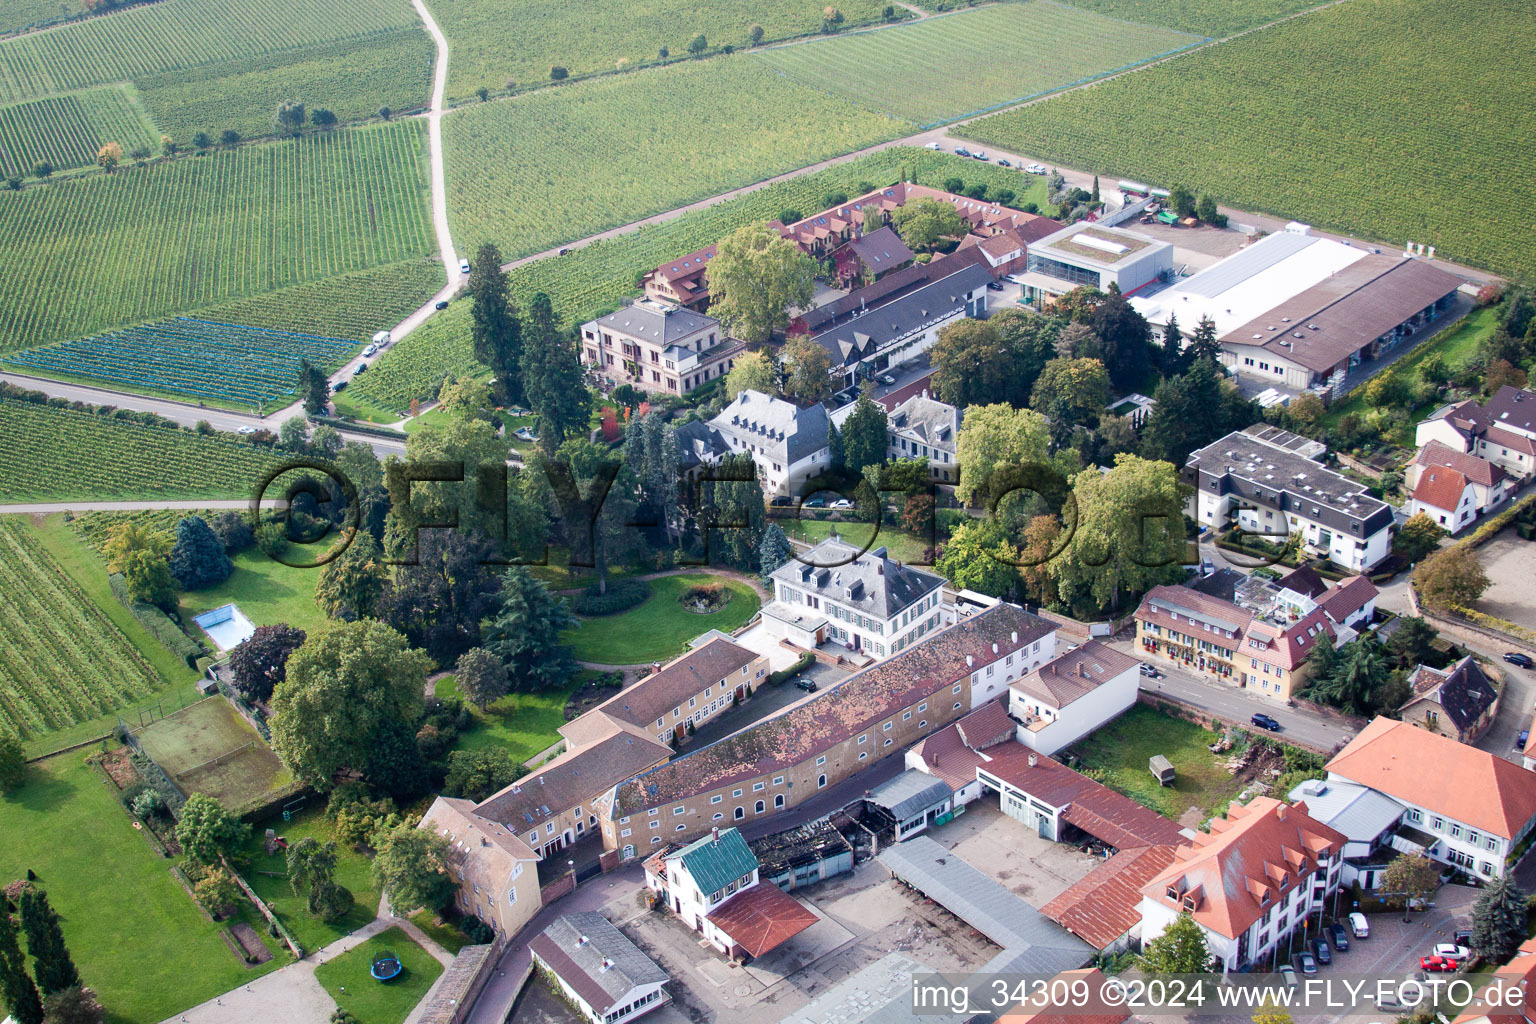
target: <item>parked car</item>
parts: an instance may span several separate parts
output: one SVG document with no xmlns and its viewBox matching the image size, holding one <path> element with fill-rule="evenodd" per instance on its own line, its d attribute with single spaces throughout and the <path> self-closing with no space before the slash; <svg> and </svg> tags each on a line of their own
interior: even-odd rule
<svg viewBox="0 0 1536 1024">
<path fill-rule="evenodd" d="M 893 375 L 886 373 L 878 377 L 878 381 L 882 384 L 889 386 L 896 385 L 896 379 Z"/>
<path fill-rule="evenodd" d="M 1278 973 L 1281 979 L 1281 983 L 1287 987 L 1296 987 L 1298 983 L 1297 972 L 1290 964 L 1281 964 L 1278 968 Z"/>
<path fill-rule="evenodd" d="M 1146 663 L 1141 663 L 1140 668 L 1140 674 L 1152 678 L 1158 678 L 1160 674 L 1159 670 L 1155 667 Z"/>
<path fill-rule="evenodd" d="M 823 508 L 826 506 L 826 502 L 824 498 L 817 497 L 803 503 L 805 508 Z"/>
<path fill-rule="evenodd" d="M 1432 973 L 1449 973 L 1457 971 L 1461 968 L 1461 963 L 1454 959 L 1435 955 L 1421 957 L 1419 962 L 1421 970 Z"/>
<path fill-rule="evenodd" d="M 1311 975 L 1316 974 L 1318 970 L 1316 961 L 1310 952 L 1303 951 L 1295 954 L 1294 961 L 1295 968 L 1303 975 Z"/>
<path fill-rule="evenodd" d="M 377 345 L 373 344 L 370 344 L 365 347 L 362 354 L 366 357 L 373 357 L 378 351 Z"/>
<path fill-rule="evenodd" d="M 1472 946 L 1472 929 L 1458 929 L 1453 934 L 1453 940 L 1457 945 L 1467 947 L 1469 950 Z"/>
<path fill-rule="evenodd" d="M 984 151 L 977 151 L 976 153 L 972 154 L 973 158 L 983 161 L 989 161 L 990 158 L 988 158 Z"/>
<path fill-rule="evenodd" d="M 1278 720 L 1264 713 L 1255 713 L 1250 720 L 1253 726 L 1274 732 L 1281 731 L 1281 725 Z"/>
<path fill-rule="evenodd" d="M 1530 656 L 1520 652 L 1507 652 L 1503 654 L 1503 660 L 1510 663 L 1526 669 L 1530 669 L 1536 667 L 1536 663 Z"/>
<path fill-rule="evenodd" d="M 776 495 L 769 500 L 769 505 L 773 507 L 793 506 L 793 497 L 786 495 Z"/>
<path fill-rule="evenodd" d="M 1039 163 L 1033 163 L 1024 168 L 1027 173 L 1043 176 L 1048 173 L 1047 168 Z"/>
<path fill-rule="evenodd" d="M 447 300 L 439 300 L 434 305 L 434 309 L 439 311 L 447 309 L 449 304 Z"/>
<path fill-rule="evenodd" d="M 241 435 L 250 435 L 256 433 L 258 428 L 256 427 L 247 425 L 238 428 L 237 433 Z"/>
<path fill-rule="evenodd" d="M 459 262 L 459 267 L 461 274 L 468 275 L 471 271 L 471 266 L 469 260 L 466 258 L 461 258 Z"/>
<path fill-rule="evenodd" d="M 361 374 L 367 370 L 368 366 L 367 362 L 360 362 L 354 372 L 354 374 Z"/>
<path fill-rule="evenodd" d="M 1313 946 L 1316 958 L 1320 965 L 1330 965 L 1332 962 L 1332 953 L 1328 940 L 1321 938 L 1313 940 Z"/>
<path fill-rule="evenodd" d="M 340 392 L 346 388 L 348 382 L 344 379 L 333 382 L 330 386 L 330 389 L 332 393 Z"/>
<path fill-rule="evenodd" d="M 830 508 L 833 510 L 848 510 L 854 508 L 854 503 L 847 499 L 840 499 L 831 503 Z"/>
<path fill-rule="evenodd" d="M 1530 729 L 1519 731 L 1514 746 L 1515 748 L 1523 750 L 1529 739 Z"/>
<path fill-rule="evenodd" d="M 1004 290 L 1004 285 L 998 281 L 990 281 L 987 285 L 987 289 L 995 291 L 1000 291 Z"/>
<path fill-rule="evenodd" d="M 956 155 L 968 157 L 971 156 L 970 152 L 965 147 L 961 146 L 956 148 L 955 151 Z"/>
<path fill-rule="evenodd" d="M 1435 944 L 1431 954 L 1457 960 L 1464 960 L 1470 957 L 1472 951 L 1467 946 L 1452 942 Z"/>
<path fill-rule="evenodd" d="M 571 251 L 568 247 L 564 248 L 560 248 L 556 256 L 563 256 L 567 254 Z"/>
<path fill-rule="evenodd" d="M 1399 986 L 1395 985 L 1382 986 L 1386 990 L 1376 997 L 1376 1005 L 1380 1010 L 1398 1013 L 1409 1010 L 1410 1006 L 1399 997 Z"/>
<path fill-rule="evenodd" d="M 1370 927 L 1365 915 L 1359 912 L 1351 912 L 1347 919 L 1351 933 L 1356 940 L 1367 940 L 1370 936 Z"/>
<path fill-rule="evenodd" d="M 1010 161 L 1005 158 L 1000 158 L 997 160 L 997 164 L 1002 167 L 1010 168 L 1013 166 Z"/>
<path fill-rule="evenodd" d="M 942 148 L 936 140 L 927 144 L 924 148 L 926 149 L 938 151 Z"/>
<path fill-rule="evenodd" d="M 386 330 L 382 330 L 375 333 L 371 339 L 372 343 L 379 348 L 387 347 L 391 343 L 392 339 L 390 331 Z"/>
<path fill-rule="evenodd" d="M 808 693 L 817 691 L 818 687 L 816 681 L 809 679 L 801 679 L 796 681 L 795 687 Z"/>
<path fill-rule="evenodd" d="M 1330 940 L 1334 948 L 1340 951 L 1349 951 L 1349 941 L 1345 927 L 1340 923 L 1336 922 L 1325 928 L 1325 934 Z"/>
</svg>

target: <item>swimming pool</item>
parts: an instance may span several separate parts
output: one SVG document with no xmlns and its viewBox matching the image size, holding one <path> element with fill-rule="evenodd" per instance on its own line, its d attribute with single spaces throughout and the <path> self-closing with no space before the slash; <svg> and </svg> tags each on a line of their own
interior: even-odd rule
<svg viewBox="0 0 1536 1024">
<path fill-rule="evenodd" d="M 205 633 L 220 651 L 228 651 L 250 637 L 254 632 L 256 627 L 239 609 L 237 605 L 231 603 L 194 617 L 194 621 Z"/>
</svg>

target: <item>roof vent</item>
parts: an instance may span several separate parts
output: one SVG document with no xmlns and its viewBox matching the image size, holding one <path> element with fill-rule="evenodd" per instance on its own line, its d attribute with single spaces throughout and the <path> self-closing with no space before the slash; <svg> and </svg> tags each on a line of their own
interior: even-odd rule
<svg viewBox="0 0 1536 1024">
<path fill-rule="evenodd" d="M 584 934 L 579 936 L 577 945 L 580 947 L 586 946 L 590 941 L 588 936 Z"/>
<path fill-rule="evenodd" d="M 1030 767 L 1034 767 L 1038 765 L 1038 754 L 1033 752 L 1028 755 L 1028 764 Z"/>
</svg>

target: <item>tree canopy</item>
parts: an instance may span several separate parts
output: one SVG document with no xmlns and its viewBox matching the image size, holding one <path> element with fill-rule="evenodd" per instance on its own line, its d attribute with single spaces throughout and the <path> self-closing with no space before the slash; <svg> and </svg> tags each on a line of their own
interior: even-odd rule
<svg viewBox="0 0 1536 1024">
<path fill-rule="evenodd" d="M 188 856 L 205 865 L 217 864 L 222 855 L 234 852 L 247 839 L 251 827 L 231 814 L 217 799 L 201 793 L 193 793 L 183 806 L 176 827 L 176 839 Z"/>
<path fill-rule="evenodd" d="M 1045 419 L 1039 412 L 998 404 L 969 407 L 957 437 L 957 462 L 964 467 L 955 494 L 965 505 L 983 505 L 993 500 L 1007 483 L 1000 471 L 1007 467 L 1018 468 L 1045 465 L 1049 459 L 1049 433 Z"/>
<path fill-rule="evenodd" d="M 395 914 L 407 915 L 418 909 L 440 910 L 452 897 L 456 887 L 446 871 L 447 841 L 434 831 L 402 825 L 381 834 L 376 841 L 377 853 L 372 866 L 374 882 L 388 898 Z"/>
<path fill-rule="evenodd" d="M 523 567 L 513 566 L 502 574 L 496 608 L 483 627 L 484 648 L 503 664 L 513 688 L 537 691 L 551 691 L 563 687 L 576 668 L 570 649 L 560 645 L 561 633 L 579 624 L 564 602 Z"/>
<path fill-rule="evenodd" d="M 523 326 L 522 376 L 528 402 L 537 418 L 539 446 L 547 453 L 555 451 L 566 439 L 578 435 L 588 424 L 590 413 L 590 395 L 585 385 L 576 341 L 560 330 L 558 317 L 547 294 L 541 291 L 530 299 Z"/>
<path fill-rule="evenodd" d="M 736 358 L 731 369 L 726 375 L 724 389 L 727 401 L 733 400 L 744 390 L 753 390 L 766 395 L 775 395 L 778 390 L 778 376 L 769 353 L 763 349 L 744 353 Z"/>
<path fill-rule="evenodd" d="M 766 342 L 774 330 L 789 326 L 789 310 L 809 306 L 815 293 L 816 264 L 796 246 L 762 221 L 737 229 L 718 243 L 708 271 L 712 314 L 728 327 L 734 336 L 750 343 Z"/>
<path fill-rule="evenodd" d="M 849 473 L 862 474 L 866 466 L 878 465 L 885 462 L 888 442 L 887 416 L 883 408 L 864 394 L 858 398 L 852 411 L 842 425 L 839 431 L 843 444 L 843 463 Z"/>
<path fill-rule="evenodd" d="M 501 404 L 512 404 L 522 399 L 523 391 L 520 370 L 522 347 L 521 323 L 511 299 L 506 273 L 501 269 L 504 260 L 498 246 L 486 242 L 478 250 L 472 263 L 467 289 L 471 298 L 472 338 L 475 359 L 492 369 L 494 376 L 493 388 Z"/>
<path fill-rule="evenodd" d="M 1033 386 L 1052 355 L 1060 327 L 1058 320 L 1019 310 L 1004 309 L 987 320 L 960 319 L 942 329 L 929 357 L 935 369 L 933 384 L 935 397 L 961 408 L 982 404 L 1004 403 L 1018 407 L 1027 407 Z"/>
<path fill-rule="evenodd" d="M 286 667 L 289 657 L 306 639 L 305 631 L 285 624 L 258 626 L 251 636 L 230 651 L 229 662 L 232 684 L 246 699 L 264 702 L 270 698 L 276 685 L 286 679 Z"/>
<path fill-rule="evenodd" d="M 1045 363 L 1031 393 L 1030 407 L 1054 420 L 1071 424 L 1095 422 L 1109 399 L 1110 376 L 1103 362 L 1097 359 L 1083 358 L 1070 359 L 1054 358 Z"/>
<path fill-rule="evenodd" d="M 1213 960 L 1203 932 L 1187 911 L 1182 913 L 1161 934 L 1147 943 L 1140 958 L 1140 966 L 1146 973 L 1156 975 L 1191 974 L 1205 973 L 1211 969 Z"/>
<path fill-rule="evenodd" d="M 491 545 L 478 537 L 469 537 L 454 531 L 435 530 L 421 532 L 416 563 L 397 567 L 394 582 L 380 603 L 380 617 L 401 632 L 413 647 L 423 648 L 441 667 L 451 664 L 459 655 L 480 643 L 480 621 L 494 609 L 498 581 L 488 564 L 494 555 Z"/>
<path fill-rule="evenodd" d="M 930 198 L 921 198 L 905 204 L 893 212 L 890 222 L 901 238 L 914 252 L 931 252 L 941 249 L 947 251 L 950 246 L 970 232 L 970 225 L 951 204 Z"/>
<path fill-rule="evenodd" d="M 1445 608 L 1470 608 L 1491 584 L 1475 552 L 1467 546 L 1457 545 L 1452 547 L 1436 551 L 1420 562 L 1413 572 L 1412 579 L 1421 596 L 1433 606 Z"/>
<path fill-rule="evenodd" d="M 789 340 L 784 349 L 784 359 L 789 371 L 784 387 L 785 394 L 806 403 L 821 402 L 829 398 L 833 391 L 830 377 L 831 359 L 825 348 L 806 335 L 800 335 Z"/>
</svg>

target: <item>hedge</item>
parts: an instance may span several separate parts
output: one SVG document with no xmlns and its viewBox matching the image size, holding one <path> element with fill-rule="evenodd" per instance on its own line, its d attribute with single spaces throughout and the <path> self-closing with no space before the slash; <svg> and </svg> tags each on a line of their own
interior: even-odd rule
<svg viewBox="0 0 1536 1024">
<path fill-rule="evenodd" d="M 573 609 L 579 615 L 593 617 L 617 614 L 643 603 L 650 595 L 650 588 L 645 581 L 632 579 L 609 583 L 605 593 L 599 593 L 595 585 L 577 595 L 573 603 Z"/>
<path fill-rule="evenodd" d="M 311 423 L 329 425 L 337 429 L 405 442 L 407 436 L 404 432 L 389 428 L 381 427 L 365 422 L 317 414 L 309 417 Z"/>
<path fill-rule="evenodd" d="M 162 610 L 155 605 L 134 600 L 129 593 L 125 578 L 120 572 L 109 575 L 109 585 L 113 594 L 155 638 L 184 661 L 190 667 L 195 668 L 197 659 L 208 652 L 206 646 L 188 635 Z"/>
<path fill-rule="evenodd" d="M 803 652 L 792 666 L 771 673 L 768 680 L 769 684 L 778 684 L 783 682 L 805 670 L 814 660 L 814 656 L 808 652 Z"/>
</svg>

